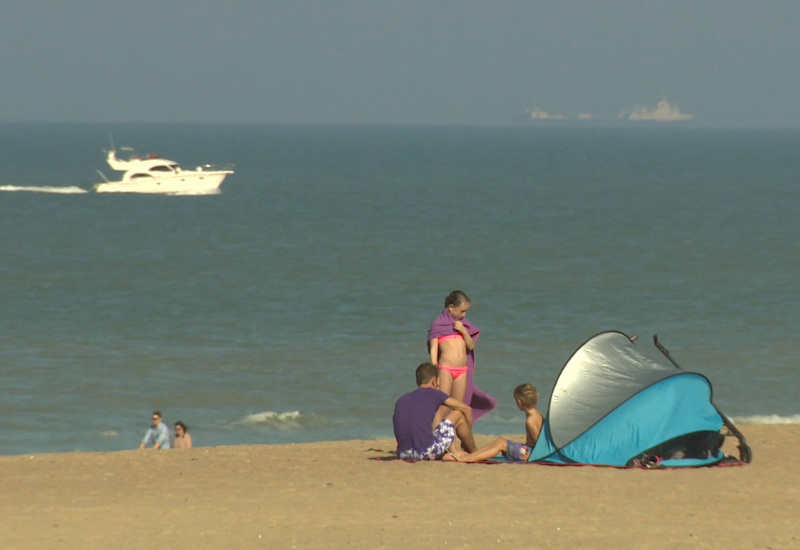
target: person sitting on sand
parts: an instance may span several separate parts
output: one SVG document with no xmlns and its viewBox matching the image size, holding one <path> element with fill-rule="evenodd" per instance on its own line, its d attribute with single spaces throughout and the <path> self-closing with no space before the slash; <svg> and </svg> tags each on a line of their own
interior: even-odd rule
<svg viewBox="0 0 800 550">
<path fill-rule="evenodd" d="M 175 433 L 174 440 L 174 449 L 183 448 L 192 448 L 192 436 L 188 433 L 188 429 L 184 423 L 180 421 L 177 421 L 174 426 Z"/>
<path fill-rule="evenodd" d="M 394 432 L 397 442 L 397 454 L 399 458 L 412 461 L 441 459 L 458 435 L 464 449 L 470 452 L 477 450 L 471 429 L 472 423 L 472 411 L 468 405 L 447 395 L 438 389 L 439 369 L 428 361 L 418 366 L 416 376 L 417 389 L 400 397 L 395 404 L 393 419 Z M 451 410 L 438 425 L 434 425 L 434 417 L 442 404 Z"/>
<path fill-rule="evenodd" d="M 478 462 L 488 460 L 500 454 L 504 455 L 508 461 L 521 462 L 527 462 L 537 441 L 543 425 L 543 416 L 536 408 L 538 401 L 538 391 L 536 387 L 530 384 L 523 384 L 516 387 L 513 393 L 517 407 L 526 414 L 525 426 L 526 440 L 524 444 L 500 438 L 488 445 L 470 454 L 462 453 L 446 455 L 445 460 L 464 462 Z"/>
<path fill-rule="evenodd" d="M 139 449 L 143 449 L 151 443 L 154 449 L 171 449 L 169 428 L 162 421 L 162 414 L 158 411 L 154 411 L 152 414 L 152 421 L 153 423 L 147 431 L 139 446 Z"/>
</svg>

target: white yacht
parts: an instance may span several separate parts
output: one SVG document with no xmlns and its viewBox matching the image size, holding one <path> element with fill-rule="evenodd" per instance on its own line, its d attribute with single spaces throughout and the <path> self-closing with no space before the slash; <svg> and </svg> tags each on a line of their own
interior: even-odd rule
<svg viewBox="0 0 800 550">
<path fill-rule="evenodd" d="M 215 167 L 211 165 L 198 166 L 194 169 L 185 169 L 175 162 L 152 154 L 143 157 L 138 154 L 130 147 L 120 147 L 121 158 L 117 156 L 117 151 L 113 148 L 107 152 L 107 161 L 112 170 L 124 172 L 121 181 L 110 181 L 102 172 L 98 171 L 104 181 L 96 184 L 94 188 L 96 192 L 107 193 L 155 193 L 178 194 L 202 194 L 215 193 L 227 175 L 235 173 L 231 167 Z"/>
</svg>

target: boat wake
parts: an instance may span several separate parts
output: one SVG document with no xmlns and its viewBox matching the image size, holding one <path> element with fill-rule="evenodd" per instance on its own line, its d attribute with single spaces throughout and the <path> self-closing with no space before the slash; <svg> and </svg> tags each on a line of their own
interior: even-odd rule
<svg viewBox="0 0 800 550">
<path fill-rule="evenodd" d="M 173 196 L 195 196 L 214 195 L 218 195 L 223 192 L 218 188 L 217 189 L 201 190 L 191 190 L 168 193 L 167 194 Z"/>
<path fill-rule="evenodd" d="M 0 187 L 0 191 L 11 192 L 55 193 L 56 194 L 81 194 L 92 193 L 89 190 L 75 186 L 62 187 L 40 186 L 28 186 L 4 185 Z M 145 194 L 158 194 L 176 196 L 189 196 L 218 195 L 222 193 L 220 189 L 216 189 L 198 190 L 190 190 L 171 192 L 167 193 L 155 191 L 151 193 L 142 193 Z"/>
<path fill-rule="evenodd" d="M 0 191 L 14 191 L 29 192 L 46 193 L 69 194 L 81 194 L 88 193 L 88 190 L 75 186 L 62 187 L 40 186 L 24 186 L 7 185 L 3 186 L 0 186 Z"/>
</svg>

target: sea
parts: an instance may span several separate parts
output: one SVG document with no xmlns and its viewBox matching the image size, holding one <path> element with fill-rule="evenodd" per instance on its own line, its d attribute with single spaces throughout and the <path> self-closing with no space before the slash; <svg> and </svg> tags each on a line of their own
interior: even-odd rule
<svg viewBox="0 0 800 550">
<path fill-rule="evenodd" d="M 513 387 L 527 381 L 540 388 L 540 408 L 546 412 L 553 384 L 572 353 L 594 334 L 613 329 L 634 337 L 642 353 L 657 355 L 654 334 L 683 369 L 704 374 L 712 383 L 714 404 L 735 423 L 800 423 L 798 351 L 800 247 L 800 129 L 707 129 L 664 125 L 611 127 L 503 126 L 497 127 L 2 123 L 0 137 L 0 455 L 137 449 L 154 410 L 161 411 L 168 426 L 183 420 L 198 447 L 391 438 L 394 400 L 414 388 L 414 369 L 427 358 L 426 332 L 448 293 L 459 288 L 473 300 L 468 318 L 482 330 L 476 346 L 476 384 L 499 400 L 498 407 L 474 426 L 478 434 L 523 433 L 523 420 L 512 399 Z M 95 194 L 93 184 L 113 175 L 103 154 L 113 144 L 174 159 L 184 165 L 235 164 L 216 195 Z"/>
</svg>

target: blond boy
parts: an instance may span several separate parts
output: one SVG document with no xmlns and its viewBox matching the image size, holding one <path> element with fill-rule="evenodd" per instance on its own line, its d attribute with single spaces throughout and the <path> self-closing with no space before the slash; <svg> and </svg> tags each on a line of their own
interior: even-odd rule
<svg viewBox="0 0 800 550">
<path fill-rule="evenodd" d="M 487 460 L 503 453 L 508 461 L 524 462 L 528 460 L 541 431 L 543 423 L 543 416 L 536 408 L 538 401 L 538 391 L 536 387 L 530 384 L 523 384 L 516 387 L 513 393 L 517 407 L 526 414 L 525 426 L 526 436 L 525 444 L 519 443 L 501 438 L 486 446 L 470 454 L 450 455 L 446 456 L 444 460 L 452 460 L 462 462 L 478 462 Z"/>
</svg>

